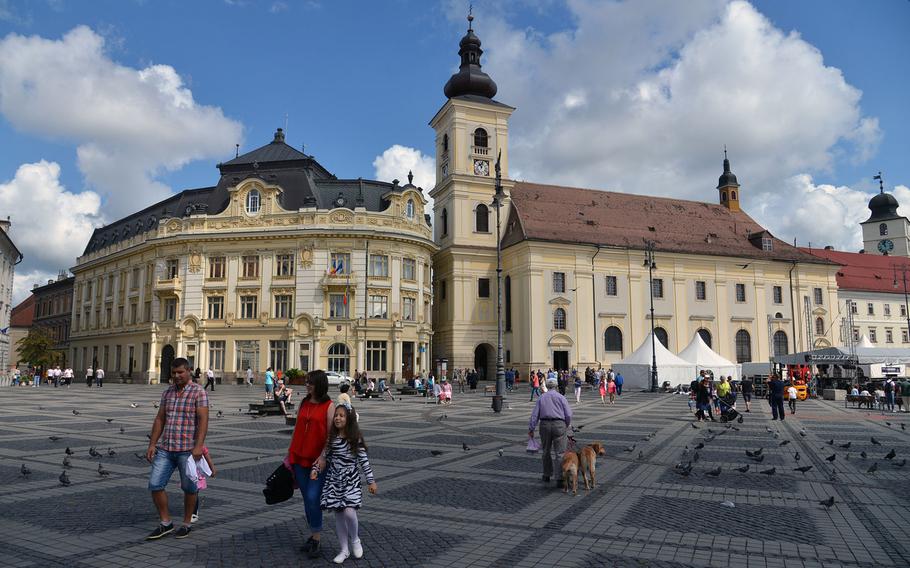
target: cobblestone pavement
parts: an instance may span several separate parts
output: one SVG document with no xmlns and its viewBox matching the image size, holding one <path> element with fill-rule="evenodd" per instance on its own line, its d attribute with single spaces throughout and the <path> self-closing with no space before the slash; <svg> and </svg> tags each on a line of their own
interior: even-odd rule
<svg viewBox="0 0 910 568">
<path fill-rule="evenodd" d="M 783 423 L 771 421 L 767 405 L 759 402 L 741 425 L 701 424 L 694 430 L 684 396 L 626 393 L 616 406 L 603 406 L 589 391 L 575 408 L 578 444 L 604 441 L 608 455 L 597 462 L 597 488 L 574 497 L 541 482 L 540 457 L 526 454 L 526 425 L 532 407 L 525 387 L 508 399 L 503 413 L 495 415 L 482 391 L 456 396 L 452 406 L 437 406 L 415 396 L 396 401 L 368 400 L 357 404 L 379 487 L 379 495 L 366 495 L 359 523 L 366 556 L 344 562 L 348 566 L 508 567 L 683 566 L 782 567 L 803 566 L 909 566 L 910 470 L 910 416 L 844 408 L 843 403 L 807 401 Z M 146 487 L 149 467 L 141 458 L 162 386 L 108 385 L 103 389 L 3 388 L 0 397 L 0 566 L 186 566 L 328 566 L 337 550 L 333 516 L 326 515 L 323 559 L 305 559 L 298 550 L 307 533 L 300 496 L 279 506 L 265 506 L 261 491 L 265 477 L 279 464 L 292 432 L 278 416 L 254 419 L 242 412 L 261 392 L 233 386 L 220 387 L 211 397 L 213 408 L 208 445 L 220 472 L 205 491 L 200 521 L 189 539 L 142 540 L 157 521 Z M 72 449 L 71 487 L 62 487 L 58 480 L 66 447 Z M 178 518 L 182 504 L 175 478 L 169 490 L 173 514 Z M 690 476 L 675 473 L 674 465 L 692 460 Z M 745 456 L 762 448 L 761 464 Z M 827 509 L 818 502 L 833 496 L 835 505 Z M 33 472 L 27 479 L 19 472 L 23 463 Z M 89 447 L 97 448 L 104 457 L 90 457 Z M 99 477 L 98 463 L 112 474 Z M 804 475 L 793 468 L 812 465 Z M 883 459 L 893 447 L 896 458 Z"/>
</svg>

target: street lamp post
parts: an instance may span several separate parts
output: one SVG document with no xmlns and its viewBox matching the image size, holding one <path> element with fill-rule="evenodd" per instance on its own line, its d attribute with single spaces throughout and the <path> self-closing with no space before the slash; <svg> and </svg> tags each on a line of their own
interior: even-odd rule
<svg viewBox="0 0 910 568">
<path fill-rule="evenodd" d="M 908 266 L 900 266 L 897 264 L 893 264 L 894 274 L 893 286 L 897 288 L 897 271 L 900 270 L 902 275 L 904 300 L 904 314 L 906 318 L 908 326 L 908 334 L 910 334 L 910 306 L 908 306 L 908 293 L 907 276 Z"/>
<path fill-rule="evenodd" d="M 503 357 L 502 302 L 502 261 L 500 212 L 505 196 L 501 181 L 501 169 L 500 165 L 501 153 L 500 149 L 495 165 L 495 193 L 492 205 L 496 208 L 496 242 L 497 264 L 496 272 L 497 276 L 497 352 L 496 375 L 496 393 L 493 398 L 492 407 L 497 414 L 502 410 L 505 387 L 505 377 Z"/>
<path fill-rule="evenodd" d="M 649 240 L 646 243 L 644 266 L 647 266 L 649 270 L 650 306 L 651 332 L 652 354 L 651 383 L 651 392 L 656 392 L 658 388 L 658 374 L 656 358 L 656 348 L 654 308 L 654 293 L 653 270 L 657 268 L 654 258 L 654 242 Z"/>
</svg>

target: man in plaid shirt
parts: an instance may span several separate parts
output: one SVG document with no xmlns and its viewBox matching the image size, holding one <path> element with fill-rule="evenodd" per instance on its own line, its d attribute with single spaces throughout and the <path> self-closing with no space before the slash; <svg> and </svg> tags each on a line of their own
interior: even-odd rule
<svg viewBox="0 0 910 568">
<path fill-rule="evenodd" d="M 170 518 L 165 488 L 175 469 L 179 471 L 184 498 L 184 524 L 176 531 L 176 538 L 186 538 L 191 530 L 191 516 L 195 509 L 197 494 L 196 482 L 187 475 L 187 462 L 192 459 L 196 461 L 202 458 L 208 422 L 208 401 L 204 388 L 193 381 L 189 362 L 184 358 L 178 358 L 173 361 L 171 369 L 173 384 L 162 394 L 158 413 L 154 421 L 146 457 L 152 465 L 148 486 L 160 517 L 160 525 L 146 537 L 148 541 L 160 538 L 175 530 Z"/>
</svg>

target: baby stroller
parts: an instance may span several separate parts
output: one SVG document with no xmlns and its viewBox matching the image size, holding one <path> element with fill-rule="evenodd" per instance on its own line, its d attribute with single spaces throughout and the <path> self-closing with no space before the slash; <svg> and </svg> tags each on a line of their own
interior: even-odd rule
<svg viewBox="0 0 910 568">
<path fill-rule="evenodd" d="M 736 395 L 732 392 L 718 399 L 719 404 L 719 408 L 721 412 L 720 417 L 720 422 L 729 422 L 735 420 L 741 424 L 744 420 L 743 415 L 735 409 Z"/>
</svg>

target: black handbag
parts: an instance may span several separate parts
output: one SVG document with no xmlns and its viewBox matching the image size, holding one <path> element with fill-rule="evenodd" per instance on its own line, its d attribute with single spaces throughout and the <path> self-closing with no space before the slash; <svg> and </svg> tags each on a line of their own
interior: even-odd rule
<svg viewBox="0 0 910 568">
<path fill-rule="evenodd" d="M 294 488 L 294 474 L 282 464 L 266 479 L 266 486 L 262 491 L 265 497 L 266 504 L 270 505 L 280 503 L 289 499 L 293 496 Z"/>
</svg>

